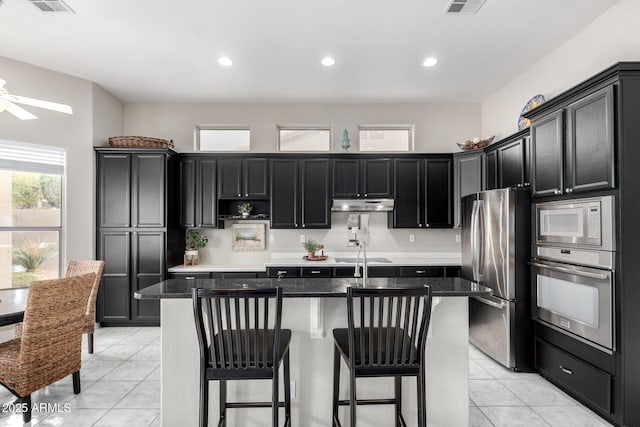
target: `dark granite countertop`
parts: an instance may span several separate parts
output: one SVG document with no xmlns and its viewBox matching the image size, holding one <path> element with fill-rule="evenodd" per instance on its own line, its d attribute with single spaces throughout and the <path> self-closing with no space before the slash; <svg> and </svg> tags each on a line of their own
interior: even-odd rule
<svg viewBox="0 0 640 427">
<path fill-rule="evenodd" d="M 344 297 L 348 286 L 362 286 L 362 282 L 353 278 L 294 278 L 274 279 L 263 278 L 259 279 L 169 279 L 135 292 L 135 299 L 191 298 L 192 288 L 222 289 L 239 288 L 261 288 L 282 287 L 284 297 Z M 456 277 L 449 278 L 369 278 L 367 287 L 381 288 L 406 287 L 413 288 L 427 285 L 431 286 L 433 296 L 491 296 L 491 290 L 474 282 Z"/>
</svg>

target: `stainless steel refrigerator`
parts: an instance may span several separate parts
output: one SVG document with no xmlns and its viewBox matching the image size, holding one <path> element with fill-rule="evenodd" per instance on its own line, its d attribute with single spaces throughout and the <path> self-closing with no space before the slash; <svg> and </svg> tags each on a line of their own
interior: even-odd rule
<svg viewBox="0 0 640 427">
<path fill-rule="evenodd" d="M 529 190 L 525 188 L 510 188 L 482 192 L 464 197 L 462 201 L 462 276 L 492 289 L 493 295 L 489 297 L 472 297 L 469 302 L 469 326 L 470 342 L 504 366 L 518 371 L 530 371 L 533 365 L 533 339 L 531 313 L 531 294 L 529 267 L 531 230 L 530 225 L 530 199 Z"/>
</svg>

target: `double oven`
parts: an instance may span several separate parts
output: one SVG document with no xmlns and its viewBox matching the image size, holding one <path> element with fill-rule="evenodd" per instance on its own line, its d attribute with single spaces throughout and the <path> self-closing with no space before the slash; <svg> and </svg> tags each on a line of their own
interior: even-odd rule
<svg viewBox="0 0 640 427">
<path fill-rule="evenodd" d="M 533 316 L 536 321 L 610 354 L 615 351 L 614 315 L 615 263 L 616 246 L 615 237 L 615 204 L 614 196 L 599 197 L 548 202 L 535 204 L 535 236 L 531 261 L 533 280 Z"/>
</svg>

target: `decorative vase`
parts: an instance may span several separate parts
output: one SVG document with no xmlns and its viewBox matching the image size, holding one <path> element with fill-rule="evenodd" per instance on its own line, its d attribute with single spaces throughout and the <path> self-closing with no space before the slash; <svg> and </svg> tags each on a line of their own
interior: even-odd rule
<svg viewBox="0 0 640 427">
<path fill-rule="evenodd" d="M 250 213 L 248 212 L 242 212 L 241 215 L 244 218 L 248 218 Z"/>
<path fill-rule="evenodd" d="M 350 141 L 348 133 L 349 132 L 345 129 L 344 128 L 343 135 L 341 141 L 341 146 L 344 153 L 348 153 L 349 151 L 350 145 Z"/>
<path fill-rule="evenodd" d="M 187 260 L 191 260 L 198 257 L 198 250 L 187 249 L 186 251 L 185 249 L 185 256 Z"/>
<path fill-rule="evenodd" d="M 315 258 L 315 251 L 309 251 L 308 254 L 309 255 L 306 257 L 310 259 Z"/>
</svg>

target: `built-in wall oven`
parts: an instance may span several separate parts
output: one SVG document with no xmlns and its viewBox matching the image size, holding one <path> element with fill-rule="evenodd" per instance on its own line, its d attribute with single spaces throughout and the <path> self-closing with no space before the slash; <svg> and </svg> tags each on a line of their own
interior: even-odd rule
<svg viewBox="0 0 640 427">
<path fill-rule="evenodd" d="M 534 257 L 531 262 L 534 294 L 533 316 L 535 320 L 603 351 L 611 353 L 615 350 L 614 315 L 615 264 L 614 203 L 613 196 L 541 203 L 534 206 L 536 218 L 536 242 L 534 246 Z"/>
</svg>

